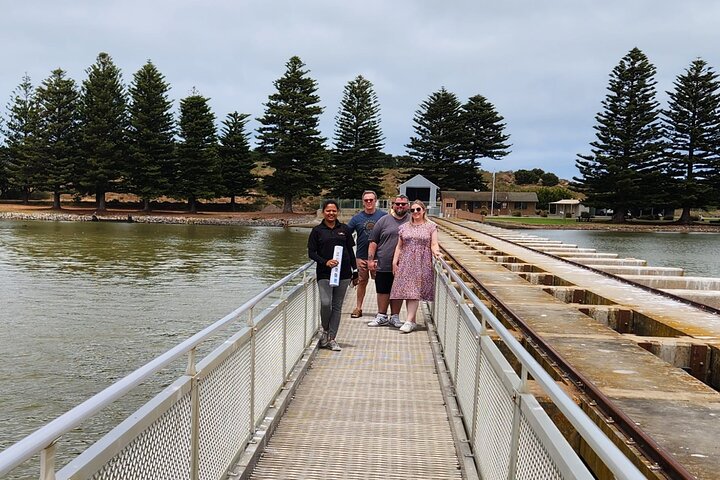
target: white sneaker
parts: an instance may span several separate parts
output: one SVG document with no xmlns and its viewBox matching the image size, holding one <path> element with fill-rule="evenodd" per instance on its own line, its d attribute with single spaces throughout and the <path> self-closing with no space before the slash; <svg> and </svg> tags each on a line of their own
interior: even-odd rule
<svg viewBox="0 0 720 480">
<path fill-rule="evenodd" d="M 377 314 L 377 315 L 372 321 L 368 322 L 368 326 L 374 327 L 388 325 L 388 319 L 387 315 L 383 314 Z"/>
<path fill-rule="evenodd" d="M 415 330 L 416 328 L 416 323 L 409 322 L 405 322 L 400 328 L 400 332 L 403 333 L 409 333 Z"/>
<path fill-rule="evenodd" d="M 400 328 L 403 324 L 399 317 L 399 314 L 391 314 L 391 315 L 388 321 L 389 325 L 390 326 L 396 328 Z"/>
</svg>

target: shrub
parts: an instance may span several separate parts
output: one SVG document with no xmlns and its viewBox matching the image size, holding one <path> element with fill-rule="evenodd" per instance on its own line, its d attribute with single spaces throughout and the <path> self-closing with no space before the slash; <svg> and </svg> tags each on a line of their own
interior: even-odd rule
<svg viewBox="0 0 720 480">
<path fill-rule="evenodd" d="M 548 217 L 548 212 L 545 210 L 540 210 L 540 214 L 538 214 L 542 217 Z"/>
<path fill-rule="evenodd" d="M 515 217 L 522 217 L 522 212 L 519 210 L 513 210 L 512 212 L 512 216 Z"/>
<path fill-rule="evenodd" d="M 567 219 L 572 218 L 572 213 L 570 212 L 565 212 L 564 217 L 565 218 Z"/>
<path fill-rule="evenodd" d="M 484 208 L 483 208 L 479 211 L 480 215 L 487 216 L 488 214 L 488 210 Z"/>
</svg>

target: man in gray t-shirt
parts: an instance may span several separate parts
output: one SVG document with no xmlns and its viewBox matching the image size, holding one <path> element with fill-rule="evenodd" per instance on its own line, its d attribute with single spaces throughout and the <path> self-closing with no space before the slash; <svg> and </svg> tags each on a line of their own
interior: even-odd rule
<svg viewBox="0 0 720 480">
<path fill-rule="evenodd" d="M 389 325 L 399 328 L 404 323 L 399 320 L 399 314 L 402 304 L 402 299 L 390 300 L 390 294 L 394 278 L 392 270 L 392 264 L 394 253 L 398 240 L 398 231 L 400 226 L 410 220 L 407 214 L 409 207 L 408 198 L 404 195 L 398 195 L 395 199 L 390 214 L 383 216 L 375 225 L 370 235 L 368 251 L 368 267 L 371 272 L 375 272 L 375 280 L 377 296 L 378 312 L 376 316 L 368 325 L 375 326 Z M 389 305 L 391 314 L 388 319 L 387 312 Z"/>
</svg>

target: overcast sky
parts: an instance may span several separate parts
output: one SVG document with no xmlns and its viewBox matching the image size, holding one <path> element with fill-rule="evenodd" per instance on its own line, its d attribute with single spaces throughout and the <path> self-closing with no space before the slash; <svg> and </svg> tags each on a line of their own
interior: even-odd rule
<svg viewBox="0 0 720 480">
<path fill-rule="evenodd" d="M 577 174 L 574 155 L 587 152 L 594 137 L 594 117 L 600 109 L 612 68 L 633 46 L 641 48 L 657 68 L 659 99 L 663 105 L 674 80 L 698 56 L 716 68 L 720 62 L 720 2 L 686 0 L 445 1 L 371 0 L 352 2 L 337 0 L 305 0 L 199 1 L 179 0 L 69 1 L 51 0 L 15 2 L 3 0 L 0 36 L 0 100 L 4 117 L 10 94 L 27 71 L 36 86 L 59 66 L 80 84 L 100 51 L 108 52 L 122 71 L 125 82 L 150 58 L 170 82 L 175 106 L 195 87 L 208 98 L 219 121 L 234 110 L 258 117 L 291 55 L 299 56 L 317 81 L 324 111 L 321 121 L 322 132 L 330 141 L 344 85 L 360 73 L 373 83 L 380 102 L 387 153 L 403 154 L 413 130 L 412 118 L 420 103 L 443 86 L 463 102 L 476 93 L 488 98 L 506 120 L 513 152 L 501 162 L 486 160 L 482 167 L 492 170 L 544 169 L 567 179 Z"/>
</svg>

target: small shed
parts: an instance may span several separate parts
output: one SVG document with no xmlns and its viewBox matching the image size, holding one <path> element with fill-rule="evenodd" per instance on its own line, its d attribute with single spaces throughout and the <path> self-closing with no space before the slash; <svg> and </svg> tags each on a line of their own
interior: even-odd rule
<svg viewBox="0 0 720 480">
<path fill-rule="evenodd" d="M 399 185 L 400 194 L 407 196 L 410 201 L 419 200 L 424 202 L 428 210 L 428 214 L 435 215 L 439 215 L 439 207 L 437 201 L 439 187 L 423 176 L 418 174 L 407 181 Z"/>
<path fill-rule="evenodd" d="M 576 199 L 563 199 L 558 201 L 549 203 L 549 215 L 566 216 L 568 213 L 570 217 L 575 217 L 580 216 L 581 213 L 586 212 L 591 213 L 589 208 L 581 204 L 580 200 Z"/>
</svg>

